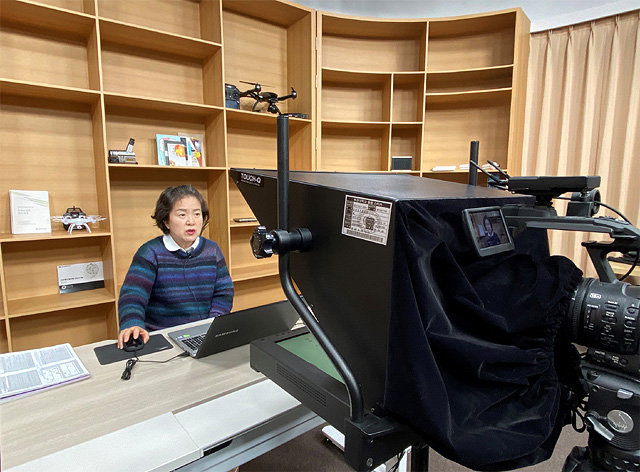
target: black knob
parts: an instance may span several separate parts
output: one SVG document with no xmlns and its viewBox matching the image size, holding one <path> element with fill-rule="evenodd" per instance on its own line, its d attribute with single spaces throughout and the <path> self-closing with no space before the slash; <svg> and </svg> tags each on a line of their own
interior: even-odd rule
<svg viewBox="0 0 640 472">
<path fill-rule="evenodd" d="M 265 226 L 258 226 L 254 231 L 251 237 L 250 242 L 254 256 L 259 259 L 264 258 L 271 257 L 274 252 L 275 239 L 274 234 L 268 233 Z"/>
</svg>

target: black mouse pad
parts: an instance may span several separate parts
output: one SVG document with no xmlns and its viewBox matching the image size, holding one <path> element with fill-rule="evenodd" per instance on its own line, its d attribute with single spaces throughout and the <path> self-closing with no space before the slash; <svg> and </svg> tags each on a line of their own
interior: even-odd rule
<svg viewBox="0 0 640 472">
<path fill-rule="evenodd" d="M 94 351 L 98 360 L 101 365 L 104 365 L 119 361 L 126 360 L 135 357 L 136 353 L 138 357 L 139 357 L 160 351 L 171 349 L 173 346 L 162 334 L 153 334 L 141 350 L 134 352 L 128 352 L 117 348 L 117 343 L 105 345 L 94 348 Z"/>
</svg>

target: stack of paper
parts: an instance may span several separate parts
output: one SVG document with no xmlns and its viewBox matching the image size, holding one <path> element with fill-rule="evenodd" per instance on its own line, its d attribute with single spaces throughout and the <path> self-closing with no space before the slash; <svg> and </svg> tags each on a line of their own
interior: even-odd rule
<svg viewBox="0 0 640 472">
<path fill-rule="evenodd" d="M 0 355 L 0 399 L 20 396 L 80 380 L 89 377 L 89 373 L 79 359 L 69 343 L 45 348 L 17 352 Z"/>
</svg>

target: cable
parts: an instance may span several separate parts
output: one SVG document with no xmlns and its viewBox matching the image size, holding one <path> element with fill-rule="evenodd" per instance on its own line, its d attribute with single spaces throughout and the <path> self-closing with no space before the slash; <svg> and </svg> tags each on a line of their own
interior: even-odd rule
<svg viewBox="0 0 640 472">
<path fill-rule="evenodd" d="M 612 211 L 617 214 L 629 224 L 633 224 L 627 217 L 618 210 L 613 207 L 602 202 L 595 202 L 596 205 L 599 205 L 604 207 Z M 559 197 L 554 197 L 554 199 L 562 200 L 573 201 L 571 198 L 567 197 L 561 197 L 557 196 Z"/>
<path fill-rule="evenodd" d="M 637 251 L 635 260 L 628 271 L 620 278 L 619 277 L 619 281 L 624 281 L 633 271 L 638 265 L 640 261 L 640 251 Z"/>
<path fill-rule="evenodd" d="M 129 380 L 131 377 L 133 367 L 139 362 L 144 363 L 165 363 L 170 361 L 179 357 L 188 357 L 188 352 L 183 352 L 170 358 L 162 361 L 146 360 L 140 360 L 136 353 L 134 359 L 130 359 L 126 362 L 126 366 L 121 376 L 121 380 Z"/>
</svg>

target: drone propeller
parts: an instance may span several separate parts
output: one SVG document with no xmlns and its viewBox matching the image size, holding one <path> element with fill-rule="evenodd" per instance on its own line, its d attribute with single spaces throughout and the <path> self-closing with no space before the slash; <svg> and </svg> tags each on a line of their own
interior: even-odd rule
<svg viewBox="0 0 640 472">
<path fill-rule="evenodd" d="M 258 85 L 262 87 L 275 88 L 275 87 L 270 85 L 258 83 L 259 82 L 253 82 L 241 80 L 238 81 L 241 83 L 256 86 Z"/>
</svg>

